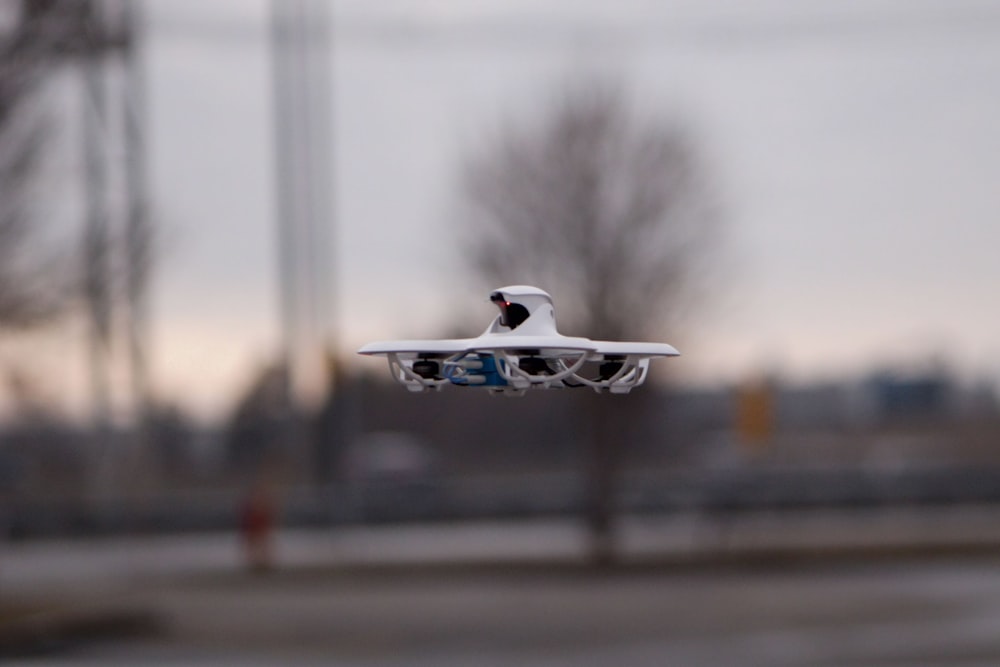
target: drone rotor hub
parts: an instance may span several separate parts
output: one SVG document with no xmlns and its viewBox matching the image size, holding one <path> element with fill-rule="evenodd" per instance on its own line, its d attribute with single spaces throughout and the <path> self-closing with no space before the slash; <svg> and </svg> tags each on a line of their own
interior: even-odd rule
<svg viewBox="0 0 1000 667">
<path fill-rule="evenodd" d="M 418 359 L 413 362 L 412 367 L 413 372 L 422 378 L 427 379 L 440 379 L 441 367 L 439 362 L 431 359 Z"/>
<path fill-rule="evenodd" d="M 518 367 L 523 371 L 531 375 L 547 375 L 552 373 L 552 370 L 545 359 L 535 356 L 519 357 L 518 363 Z"/>
</svg>

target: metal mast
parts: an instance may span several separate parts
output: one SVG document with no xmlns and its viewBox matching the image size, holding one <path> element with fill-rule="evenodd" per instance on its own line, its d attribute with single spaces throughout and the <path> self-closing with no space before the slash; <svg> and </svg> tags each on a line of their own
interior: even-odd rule
<svg viewBox="0 0 1000 667">
<path fill-rule="evenodd" d="M 304 406 L 314 405 L 323 397 L 328 385 L 326 355 L 332 343 L 332 328 L 329 295 L 332 276 L 328 266 L 332 248 L 330 228 L 332 216 L 330 150 L 330 81 L 329 18 L 326 0 L 272 0 L 272 32 L 275 138 L 276 226 L 278 253 L 278 276 L 282 342 L 282 360 L 286 373 L 286 398 L 293 421 Z"/>
</svg>

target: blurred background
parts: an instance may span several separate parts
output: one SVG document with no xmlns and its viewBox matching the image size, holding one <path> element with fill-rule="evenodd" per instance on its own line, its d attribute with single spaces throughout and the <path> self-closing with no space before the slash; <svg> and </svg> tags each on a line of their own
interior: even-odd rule
<svg viewBox="0 0 1000 667">
<path fill-rule="evenodd" d="M 0 654 L 56 663 L 322 664 L 997 664 L 1000 550 L 1000 310 L 995 305 L 1000 239 L 1000 5 L 990 1 L 750 2 L 362 0 L 1 0 L 0 18 Z M 476 335 L 495 317 L 488 292 L 515 283 L 536 284 L 552 293 L 563 334 L 671 342 L 684 356 L 655 364 L 654 378 L 628 396 L 598 396 L 585 389 L 539 392 L 511 401 L 460 388 L 414 396 L 392 381 L 382 361 L 353 354 L 368 340 Z"/>
</svg>

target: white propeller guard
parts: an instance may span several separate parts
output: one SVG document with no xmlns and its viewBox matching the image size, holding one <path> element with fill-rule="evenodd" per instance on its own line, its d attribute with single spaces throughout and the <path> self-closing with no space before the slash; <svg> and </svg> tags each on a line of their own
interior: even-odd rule
<svg viewBox="0 0 1000 667">
<path fill-rule="evenodd" d="M 358 354 L 386 356 L 394 379 L 411 391 L 439 390 L 447 384 L 483 387 L 510 395 L 519 395 L 529 388 L 588 386 L 598 392 L 627 393 L 647 379 L 650 359 L 676 356 L 680 353 L 671 345 L 663 343 L 612 341 L 597 341 L 581 337 L 564 336 L 558 332 L 551 295 L 539 288 L 526 285 L 513 285 L 493 290 L 490 298 L 502 311 L 479 337 L 464 339 L 378 341 L 367 344 L 358 350 Z M 468 369 L 470 355 L 493 360 L 495 383 Z M 621 363 L 608 377 L 588 378 L 581 374 L 587 362 Z M 441 373 L 428 377 L 414 370 L 414 364 L 419 361 L 438 362 Z M 523 367 L 523 360 L 532 357 L 544 360 L 544 372 L 530 372 Z"/>
</svg>

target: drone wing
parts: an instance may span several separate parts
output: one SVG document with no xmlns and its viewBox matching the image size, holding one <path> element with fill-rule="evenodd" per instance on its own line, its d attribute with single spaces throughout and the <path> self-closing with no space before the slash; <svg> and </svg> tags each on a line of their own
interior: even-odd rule
<svg viewBox="0 0 1000 667">
<path fill-rule="evenodd" d="M 608 390 L 613 393 L 625 393 L 644 382 L 651 358 L 678 356 L 679 352 L 671 345 L 660 343 L 601 341 L 558 335 L 519 335 L 487 333 L 476 338 L 379 341 L 367 344 L 357 351 L 363 355 L 387 357 L 393 377 L 411 391 L 438 389 L 449 383 L 466 385 L 483 384 L 495 390 L 502 387 L 505 392 L 521 393 L 530 387 L 571 386 L 587 386 L 599 391 Z M 588 362 L 599 362 L 595 375 L 584 370 Z"/>
<path fill-rule="evenodd" d="M 548 358 L 575 356 L 585 352 L 590 354 L 596 350 L 595 342 L 585 338 L 573 337 L 558 335 L 522 335 L 500 334 L 486 334 L 478 338 L 467 341 L 470 350 L 489 352 L 494 351 L 501 351 Z"/>
<path fill-rule="evenodd" d="M 433 339 L 423 340 L 415 339 L 411 340 L 380 341 L 367 344 L 359 349 L 358 353 L 364 355 L 397 355 L 402 358 L 419 357 L 433 358 L 438 357 L 445 357 L 468 350 L 470 342 L 474 339 Z"/>
<path fill-rule="evenodd" d="M 647 358 L 680 356 L 679 351 L 671 345 L 664 343 L 630 342 L 606 341 L 593 341 L 596 348 L 595 352 L 603 358 L 623 356 L 631 356 Z"/>
</svg>

